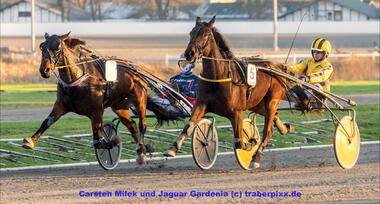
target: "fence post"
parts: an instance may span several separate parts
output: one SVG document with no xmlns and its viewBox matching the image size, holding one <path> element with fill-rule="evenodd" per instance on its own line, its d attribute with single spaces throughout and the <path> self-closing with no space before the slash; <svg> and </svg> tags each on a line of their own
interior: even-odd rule
<svg viewBox="0 0 380 204">
<path fill-rule="evenodd" d="M 165 65 L 168 66 L 169 64 L 169 56 L 166 52 L 165 59 Z"/>
</svg>

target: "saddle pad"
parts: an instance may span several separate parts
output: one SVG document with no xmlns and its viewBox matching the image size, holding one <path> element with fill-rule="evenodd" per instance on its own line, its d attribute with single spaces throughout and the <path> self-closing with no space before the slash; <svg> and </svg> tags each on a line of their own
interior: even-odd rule
<svg viewBox="0 0 380 204">
<path fill-rule="evenodd" d="M 117 78 L 117 64 L 116 62 L 111 60 L 107 60 L 106 63 L 105 68 L 106 66 L 105 71 L 105 77 L 106 81 L 115 81 Z"/>
<path fill-rule="evenodd" d="M 255 87 L 256 83 L 256 66 L 253 64 L 248 64 L 247 71 L 247 76 L 246 74 L 247 79 L 247 82 L 249 86 L 254 87 Z"/>
<path fill-rule="evenodd" d="M 99 60 L 101 59 L 95 61 L 95 63 L 100 70 L 101 73 L 104 79 L 105 79 L 105 61 L 103 60 Z M 97 59 L 100 58 L 99 57 L 95 55 L 91 55 L 91 56 L 93 59 Z"/>
</svg>

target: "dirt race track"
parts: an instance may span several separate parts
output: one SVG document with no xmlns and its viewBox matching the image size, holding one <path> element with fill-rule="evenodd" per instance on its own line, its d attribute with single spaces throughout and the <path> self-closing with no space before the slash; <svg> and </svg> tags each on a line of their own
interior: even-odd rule
<svg viewBox="0 0 380 204">
<path fill-rule="evenodd" d="M 256 203 L 269 202 L 275 203 L 280 202 L 328 202 L 337 201 L 361 203 L 378 203 L 380 199 L 379 169 L 379 142 L 362 144 L 358 163 L 352 170 L 343 170 L 337 164 L 334 157 L 332 146 L 326 146 L 322 148 L 306 148 L 265 152 L 262 162 L 262 168 L 258 170 L 245 171 L 240 169 L 233 154 L 223 154 L 218 156 L 217 161 L 211 170 L 203 171 L 197 168 L 191 157 L 159 160 L 149 160 L 145 166 L 139 166 L 132 162 L 121 163 L 114 171 L 103 171 L 98 165 L 17 171 L 1 171 L 1 203 L 69 203 L 81 203 L 138 202 L 159 203 L 163 202 L 178 203 L 227 203 L 236 202 L 241 203 L 252 202 Z M 79 195 L 91 192 L 110 192 L 110 197 L 95 197 L 96 193 L 92 193 L 93 197 L 83 197 Z M 144 197 L 140 194 L 145 192 L 156 193 L 151 197 Z M 116 196 L 116 192 L 130 192 L 131 197 L 126 193 L 122 196 Z M 161 191 L 167 192 L 169 197 L 160 197 Z M 264 192 L 269 193 L 269 197 L 263 197 Z M 286 195 L 293 195 L 293 197 L 283 197 Z M 246 192 L 252 192 L 248 197 Z M 175 197 L 178 193 L 181 197 Z M 235 194 L 239 197 L 231 197 Z"/>
</svg>

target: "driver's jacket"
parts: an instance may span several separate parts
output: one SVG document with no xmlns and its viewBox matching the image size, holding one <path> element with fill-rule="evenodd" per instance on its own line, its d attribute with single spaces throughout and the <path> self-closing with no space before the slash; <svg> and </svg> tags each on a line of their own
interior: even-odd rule
<svg viewBox="0 0 380 204">
<path fill-rule="evenodd" d="M 330 91 L 330 87 L 329 80 L 332 77 L 333 73 L 333 68 L 331 64 L 326 60 L 318 61 L 320 62 L 315 62 L 313 58 L 309 58 L 299 63 L 294 65 L 288 66 L 289 71 L 294 73 L 300 75 L 306 76 L 307 78 L 308 83 L 313 84 L 320 84 L 325 90 Z"/>
<path fill-rule="evenodd" d="M 198 79 L 198 76 L 194 75 L 195 74 L 183 75 L 179 74 L 174 76 L 168 81 L 172 84 L 177 84 L 179 87 L 179 91 L 190 103 L 194 105 L 196 100 L 196 91 Z"/>
</svg>

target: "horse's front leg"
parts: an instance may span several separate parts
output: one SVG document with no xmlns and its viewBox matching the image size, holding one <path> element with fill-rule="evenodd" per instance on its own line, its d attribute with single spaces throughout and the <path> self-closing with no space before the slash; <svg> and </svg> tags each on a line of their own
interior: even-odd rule
<svg viewBox="0 0 380 204">
<path fill-rule="evenodd" d="M 35 132 L 33 136 L 29 138 L 24 138 L 23 143 L 24 141 L 23 147 L 27 149 L 33 149 L 35 144 L 37 143 L 41 135 L 55 122 L 63 115 L 67 113 L 68 111 L 62 104 L 56 101 L 51 112 L 48 117 L 44 120 L 39 129 Z"/>
<path fill-rule="evenodd" d="M 176 156 L 176 155 L 181 148 L 182 145 L 187 136 L 191 135 L 197 125 L 202 117 L 205 115 L 206 106 L 207 105 L 203 104 L 198 105 L 196 104 L 192 111 L 192 115 L 189 121 L 185 126 L 179 137 L 177 139 L 173 144 L 170 149 L 164 152 L 164 156 L 172 157 Z"/>
<path fill-rule="evenodd" d="M 107 145 L 105 140 L 103 138 L 102 132 L 102 128 L 103 112 L 101 111 L 96 111 L 90 116 L 93 134 L 93 144 L 95 149 L 101 149 L 106 148 L 110 145 Z M 110 147 L 107 148 L 111 148 L 112 147 Z"/>
<path fill-rule="evenodd" d="M 136 146 L 137 157 L 136 160 L 138 164 L 144 164 L 146 161 L 146 157 L 144 153 L 145 152 L 144 141 L 144 135 L 146 131 L 146 103 L 147 101 L 146 96 L 144 97 L 138 97 L 138 99 L 141 99 L 136 103 L 134 104 L 139 117 L 139 131 L 138 140 Z M 145 101 L 142 100 L 145 99 Z"/>
<path fill-rule="evenodd" d="M 236 149 L 242 149 L 246 150 L 247 148 L 247 146 L 242 139 L 242 135 L 243 119 L 243 115 L 242 111 L 235 111 L 230 119 L 231 124 L 233 128 L 234 134 L 234 145 Z"/>
<path fill-rule="evenodd" d="M 96 111 L 91 114 L 90 116 L 93 133 L 93 144 L 95 149 L 111 149 L 115 146 L 116 146 L 121 142 L 121 138 L 116 136 L 111 139 L 113 140 L 106 142 L 108 141 L 104 140 L 102 128 L 103 128 L 102 123 L 103 125 L 103 115 L 104 109 L 102 108 L 97 108 L 101 111 Z"/>
</svg>

